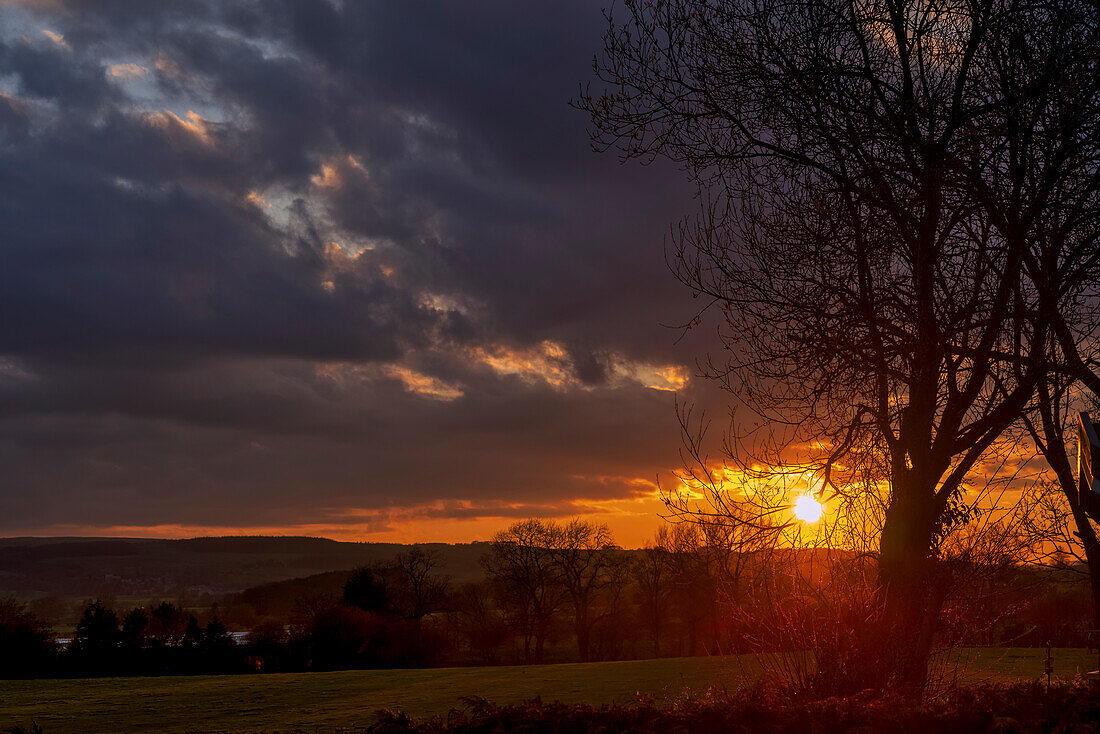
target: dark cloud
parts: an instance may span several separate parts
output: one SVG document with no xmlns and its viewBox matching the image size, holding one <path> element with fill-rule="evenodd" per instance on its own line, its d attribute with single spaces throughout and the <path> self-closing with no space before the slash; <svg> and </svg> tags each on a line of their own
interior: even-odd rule
<svg viewBox="0 0 1100 734">
<path fill-rule="evenodd" d="M 546 7 L 511 3 L 242 2 L 56 4 L 0 7 L 11 32 L 0 41 L 0 195 L 0 458 L 6 472 L 0 495 L 0 531 L 62 523 L 235 525 L 302 522 L 347 508 L 380 508 L 459 500 L 566 508 L 575 499 L 624 497 L 675 461 L 676 428 L 670 393 L 644 387 L 654 370 L 687 363 L 698 343 L 675 346 L 676 333 L 659 325 L 686 317 L 689 304 L 664 267 L 661 234 L 692 205 L 683 177 L 667 167 L 627 168 L 588 149 L 584 118 L 566 104 L 588 72 L 604 26 L 598 8 L 581 0 Z"/>
<path fill-rule="evenodd" d="M 119 100 L 119 96 L 107 81 L 104 69 L 100 64 L 75 55 L 63 41 L 53 42 L 44 38 L 35 44 L 25 39 L 0 45 L 0 67 L 18 78 L 18 90 L 20 94 L 32 99 L 48 100 L 56 103 L 69 114 L 78 115 L 91 113 L 101 106 Z"/>
<path fill-rule="evenodd" d="M 0 497 L 0 515 L 17 518 L 26 527 L 52 522 L 118 524 L 191 523 L 264 524 L 321 521 L 338 508 L 381 508 L 422 504 L 442 498 L 562 506 L 579 498 L 598 500 L 631 495 L 635 478 L 652 479 L 672 457 L 671 395 L 639 387 L 561 392 L 549 387 L 481 386 L 459 399 L 444 403 L 406 392 L 390 380 L 335 384 L 295 366 L 248 365 L 210 367 L 216 375 L 189 374 L 163 383 L 133 375 L 129 388 L 119 376 L 90 396 L 81 382 L 36 403 L 32 412 L 8 408 L 0 429 L 8 488 Z M 58 487 L 73 483 L 73 471 L 79 471 L 80 492 L 58 492 Z"/>
</svg>

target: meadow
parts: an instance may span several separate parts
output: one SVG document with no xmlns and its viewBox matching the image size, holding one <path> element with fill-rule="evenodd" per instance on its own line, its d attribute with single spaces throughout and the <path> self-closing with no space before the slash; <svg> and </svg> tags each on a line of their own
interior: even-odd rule
<svg viewBox="0 0 1100 734">
<path fill-rule="evenodd" d="M 462 708 L 462 697 L 479 696 L 501 704 L 516 703 L 539 696 L 545 701 L 559 700 L 569 703 L 629 703 L 641 695 L 664 701 L 714 685 L 731 690 L 760 681 L 762 663 L 753 656 L 727 656 L 549 665 L 405 670 L 373 670 L 254 675 L 0 681 L 0 729 L 37 722 L 47 734 L 146 732 L 224 732 L 323 731 L 370 725 L 379 709 L 402 710 L 417 718 L 446 714 L 451 708 Z M 963 682 L 989 681 L 1004 682 L 1038 680 L 1043 674 L 1045 650 L 1026 648 L 975 648 L 957 652 L 939 668 L 941 676 Z M 1096 657 L 1081 649 L 1055 649 L 1055 678 L 1070 679 L 1096 667 Z"/>
</svg>

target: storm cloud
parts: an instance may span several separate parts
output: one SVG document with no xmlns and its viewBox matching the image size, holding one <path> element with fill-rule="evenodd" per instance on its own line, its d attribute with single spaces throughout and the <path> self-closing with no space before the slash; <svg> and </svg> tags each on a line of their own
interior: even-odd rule
<svg viewBox="0 0 1100 734">
<path fill-rule="evenodd" d="M 676 390 L 693 390 L 691 362 L 702 337 L 682 341 L 666 326 L 691 316 L 691 300 L 666 269 L 661 242 L 670 224 L 693 209 L 691 191 L 679 171 L 658 164 L 642 169 L 590 151 L 583 116 L 566 104 L 587 76 L 605 24 L 598 6 L 582 1 L 550 4 L 421 2 L 25 2 L 0 7 L 0 534 L 170 527 L 315 529 L 344 524 L 367 540 L 405 520 L 612 512 L 613 503 L 652 499 L 654 480 L 677 465 Z"/>
</svg>

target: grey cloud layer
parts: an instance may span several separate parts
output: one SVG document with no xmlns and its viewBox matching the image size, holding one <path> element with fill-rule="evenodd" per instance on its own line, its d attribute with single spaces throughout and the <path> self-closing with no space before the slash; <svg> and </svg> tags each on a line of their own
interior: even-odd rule
<svg viewBox="0 0 1100 734">
<path fill-rule="evenodd" d="M 661 233 L 691 205 L 680 175 L 654 166 L 642 175 L 588 149 L 583 118 L 565 104 L 587 72 L 603 26 L 598 8 L 588 3 L 288 2 L 59 3 L 0 7 L 0 146 L 0 466 L 0 532 L 59 523 L 240 525 L 305 521 L 335 509 L 409 505 L 443 499 L 511 500 L 550 505 L 573 498 L 623 496 L 634 489 L 612 477 L 652 476 L 674 462 L 676 433 L 670 394 L 616 378 L 616 364 L 683 365 L 689 355 L 659 323 L 684 316 L 685 302 L 661 258 Z M 566 383 L 557 385 L 472 358 L 471 354 L 537 354 L 545 342 L 561 346 Z"/>
</svg>

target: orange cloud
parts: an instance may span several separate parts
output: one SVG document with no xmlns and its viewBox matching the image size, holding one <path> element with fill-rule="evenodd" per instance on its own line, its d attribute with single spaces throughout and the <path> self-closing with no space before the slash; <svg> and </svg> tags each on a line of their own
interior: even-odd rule
<svg viewBox="0 0 1100 734">
<path fill-rule="evenodd" d="M 345 156 L 331 159 L 322 163 L 320 172 L 311 177 L 311 183 L 320 188 L 340 189 L 343 185 L 343 175 L 342 170 L 350 169 L 362 176 L 367 177 L 368 173 L 362 162 L 355 156 L 350 154 Z"/>
<path fill-rule="evenodd" d="M 417 372 L 407 367 L 396 365 L 391 365 L 386 369 L 389 375 L 401 381 L 407 391 L 444 402 L 449 402 L 464 396 L 464 391 L 456 385 L 446 382 L 434 377 Z"/>
<path fill-rule="evenodd" d="M 316 174 L 311 178 L 311 182 L 316 186 L 324 188 L 339 188 L 342 184 L 341 179 L 334 166 L 327 164 L 322 164 L 320 173 Z"/>
<path fill-rule="evenodd" d="M 71 50 L 69 45 L 63 35 L 54 31 L 47 29 L 42 30 L 42 32 L 45 37 L 55 44 L 67 50 Z"/>
<path fill-rule="evenodd" d="M 154 66 L 157 72 L 165 76 L 173 78 L 181 78 L 185 76 L 183 69 L 178 62 L 160 52 L 156 58 Z"/>
<path fill-rule="evenodd" d="M 176 130 L 182 130 L 206 145 L 212 145 L 212 140 L 209 130 L 209 122 L 196 112 L 188 111 L 183 119 L 170 110 L 160 112 L 145 113 L 146 120 L 153 126 L 167 131 Z"/>
<path fill-rule="evenodd" d="M 645 363 L 636 363 L 624 362 L 615 366 L 614 371 L 619 377 L 632 380 L 648 388 L 665 391 L 677 391 L 686 386 L 689 381 L 689 373 L 685 367 L 678 365 L 656 365 Z"/>
<path fill-rule="evenodd" d="M 513 375 L 532 383 L 541 381 L 558 388 L 582 386 L 574 371 L 571 356 L 562 344 L 548 339 L 535 345 L 518 348 L 505 345 L 492 345 L 467 349 L 468 357 L 502 375 Z M 690 381 L 687 369 L 679 365 L 661 365 L 630 361 L 611 354 L 609 376 L 612 383 L 635 382 L 648 388 L 666 391 L 675 391 L 683 388 Z"/>
<path fill-rule="evenodd" d="M 114 64 L 108 68 L 108 73 L 113 77 L 123 79 L 138 77 L 148 73 L 147 68 L 134 63 Z"/>
<path fill-rule="evenodd" d="M 468 356 L 475 361 L 483 364 L 499 374 L 517 376 L 528 382 L 542 381 L 559 388 L 575 381 L 567 353 L 563 346 L 552 341 L 546 340 L 534 346 L 516 349 L 501 345 L 468 349 Z"/>
</svg>

